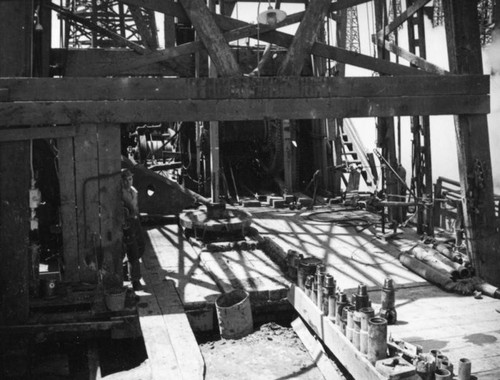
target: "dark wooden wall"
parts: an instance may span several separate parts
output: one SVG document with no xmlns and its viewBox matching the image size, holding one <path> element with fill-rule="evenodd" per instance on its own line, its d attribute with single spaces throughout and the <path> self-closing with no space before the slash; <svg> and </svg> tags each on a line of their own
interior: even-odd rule
<svg viewBox="0 0 500 380">
<path fill-rule="evenodd" d="M 114 276 L 121 282 L 122 222 L 120 163 L 120 126 L 116 124 L 111 125 L 101 124 L 85 124 L 76 127 L 75 136 L 58 139 L 59 159 L 59 183 L 61 195 L 61 214 L 63 234 L 63 247 L 65 266 L 64 280 L 71 282 L 97 282 L 100 269 L 103 276 Z"/>
<path fill-rule="evenodd" d="M 30 168 L 29 164 L 30 148 L 28 141 L 0 142 L 0 263 L 0 303 L 1 307 L 0 322 L 8 324 L 14 324 L 26 320 L 29 312 L 28 298 L 29 294 L 28 285 L 29 269 L 28 243 L 29 239 L 29 204 L 28 191 L 30 184 Z M 17 1 L 0 2 L 0 14 L 2 18 L 0 25 L 0 76 L 31 76 L 31 41 L 33 0 Z"/>
</svg>

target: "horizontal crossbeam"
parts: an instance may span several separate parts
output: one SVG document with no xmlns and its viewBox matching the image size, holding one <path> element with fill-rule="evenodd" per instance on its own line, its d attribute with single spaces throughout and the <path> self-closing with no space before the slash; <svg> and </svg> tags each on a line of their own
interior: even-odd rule
<svg viewBox="0 0 500 380">
<path fill-rule="evenodd" d="M 144 122 L 233 120 L 282 119 L 316 119 L 362 117 L 379 117 L 456 114 L 485 114 L 489 112 L 489 95 L 461 95 L 441 96 L 411 96 L 366 98 L 354 97 L 275 99 L 171 100 L 163 100 L 95 101 L 22 102 L 0 103 L 0 125 L 7 126 L 19 125 L 50 124 L 107 123 L 139 123 Z"/>
<path fill-rule="evenodd" d="M 309 119 L 459 114 L 485 114 L 490 111 L 489 90 L 489 77 L 480 75 L 449 76 L 334 78 L 311 77 L 255 78 L 199 78 L 177 79 L 155 78 L 68 78 L 52 79 L 46 78 L 0 79 L 0 89 L 8 91 L 7 101 L 0 102 L 0 126 L 55 124 L 151 122 L 174 121 L 251 120 L 268 118 L 281 119 Z"/>
<path fill-rule="evenodd" d="M 366 97 L 391 97 L 404 96 L 408 97 L 444 95 L 489 95 L 489 75 L 429 75 L 427 76 L 383 77 L 294 77 L 188 78 L 35 78 L 0 78 L 0 93 L 4 94 L 1 99 L 5 102 L 54 101 L 91 101 L 107 100 L 111 101 L 124 100 L 165 100 L 204 99 L 209 100 L 230 99 L 289 98 Z"/>
</svg>

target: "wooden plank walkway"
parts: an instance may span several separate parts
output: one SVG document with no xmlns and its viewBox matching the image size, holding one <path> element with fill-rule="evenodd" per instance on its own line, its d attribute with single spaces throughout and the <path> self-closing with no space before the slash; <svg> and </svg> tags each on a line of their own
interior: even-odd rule
<svg viewBox="0 0 500 380">
<path fill-rule="evenodd" d="M 284 254 L 291 249 L 322 259 L 326 264 L 328 272 L 333 274 L 340 288 L 351 294 L 360 282 L 367 284 L 374 308 L 378 311 L 380 299 L 380 289 L 386 276 L 393 278 L 397 287 L 396 300 L 399 323 L 389 327 L 389 332 L 395 338 L 422 345 L 425 351 L 436 347 L 446 354 L 457 368 L 459 358 L 467 357 L 471 360 L 473 373 L 481 379 L 500 379 L 500 371 L 500 301 L 485 296 L 479 300 L 444 292 L 402 266 L 397 259 L 399 253 L 415 244 L 418 238 L 412 231 L 406 231 L 393 242 L 382 239 L 380 229 L 373 225 L 363 229 L 312 220 L 302 211 L 294 211 L 262 207 L 248 209 L 253 215 L 253 225 L 262 239 L 268 240 Z M 177 225 L 149 228 L 148 233 L 154 253 L 151 262 L 145 260 L 144 265 L 160 282 L 165 278 L 172 279 L 176 284 L 181 302 L 185 309 L 209 307 L 222 290 L 229 291 L 239 282 L 247 282 L 248 278 L 264 278 L 281 286 L 283 276 L 259 249 L 247 252 L 209 252 L 193 247 L 188 243 Z M 354 216 L 376 223 L 378 217 L 359 210 Z"/>
<path fill-rule="evenodd" d="M 142 290 L 135 292 L 139 297 L 138 308 L 139 320 L 148 356 L 148 360 L 152 379 L 175 379 L 192 380 L 204 378 L 204 361 L 186 314 L 175 283 L 165 276 L 167 272 L 161 265 L 162 257 L 178 253 L 172 250 L 161 250 L 154 246 L 154 242 L 158 240 L 154 236 L 148 240 L 146 251 L 142 259 L 143 263 L 141 270 L 145 284 Z M 182 251 L 177 247 L 178 252 Z"/>
<path fill-rule="evenodd" d="M 396 305 L 398 316 L 398 324 L 389 326 L 388 331 L 395 339 L 402 339 L 408 342 L 421 345 L 425 353 L 432 349 L 437 349 L 447 356 L 457 370 L 460 358 L 469 358 L 472 363 L 472 373 L 480 379 L 487 379 L 496 380 L 500 379 L 500 300 L 484 296 L 480 300 L 473 297 L 447 293 L 435 286 L 428 284 L 415 287 L 399 289 L 396 294 Z M 376 311 L 380 306 L 380 291 L 371 291 L 369 294 Z"/>
<path fill-rule="evenodd" d="M 397 258 L 401 248 L 395 247 L 388 242 L 376 236 L 381 232 L 375 228 L 380 217 L 362 210 L 350 211 L 335 211 L 335 219 L 350 219 L 355 223 L 361 223 L 365 226 L 371 225 L 358 233 L 354 227 L 348 227 L 333 223 L 322 222 L 309 219 L 311 212 L 299 211 L 292 211 L 285 209 L 271 209 L 262 207 L 248 209 L 253 216 L 253 227 L 256 228 L 262 238 L 267 239 L 275 246 L 282 250 L 282 256 L 290 249 L 294 250 L 309 256 L 321 259 L 326 266 L 328 272 L 332 274 L 337 281 L 337 285 L 344 290 L 356 289 L 358 284 L 362 282 L 369 286 L 380 286 L 386 277 L 392 277 L 396 284 L 410 284 L 424 281 L 419 276 L 412 273 L 402 266 Z M 318 214 L 318 220 L 323 217 Z"/>
</svg>

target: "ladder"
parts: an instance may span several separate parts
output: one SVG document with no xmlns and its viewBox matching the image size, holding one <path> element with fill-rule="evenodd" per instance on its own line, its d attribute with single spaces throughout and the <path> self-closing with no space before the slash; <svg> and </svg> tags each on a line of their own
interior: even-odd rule
<svg viewBox="0 0 500 380">
<path fill-rule="evenodd" d="M 373 190 L 376 186 L 378 178 L 376 174 L 375 163 L 373 153 L 368 153 L 359 136 L 351 119 L 343 119 L 341 134 L 342 152 L 342 162 L 345 168 L 342 174 L 342 180 L 346 188 L 346 192 L 360 191 L 360 180 L 362 177 L 368 190 Z"/>
</svg>

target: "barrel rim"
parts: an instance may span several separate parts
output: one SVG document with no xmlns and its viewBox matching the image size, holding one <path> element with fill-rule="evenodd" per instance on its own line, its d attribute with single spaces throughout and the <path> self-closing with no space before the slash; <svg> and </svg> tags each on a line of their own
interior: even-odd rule
<svg viewBox="0 0 500 380">
<path fill-rule="evenodd" d="M 223 293 L 218 296 L 215 301 L 215 304 L 217 308 L 222 309 L 227 309 L 234 308 L 241 305 L 249 299 L 249 294 L 246 290 L 242 289 L 235 289 L 227 293 Z M 225 297 L 236 294 L 237 292 L 239 296 L 240 295 L 243 295 L 243 298 L 242 298 L 237 302 L 229 306 L 223 306 L 219 304 L 220 300 L 221 300 Z"/>
</svg>

